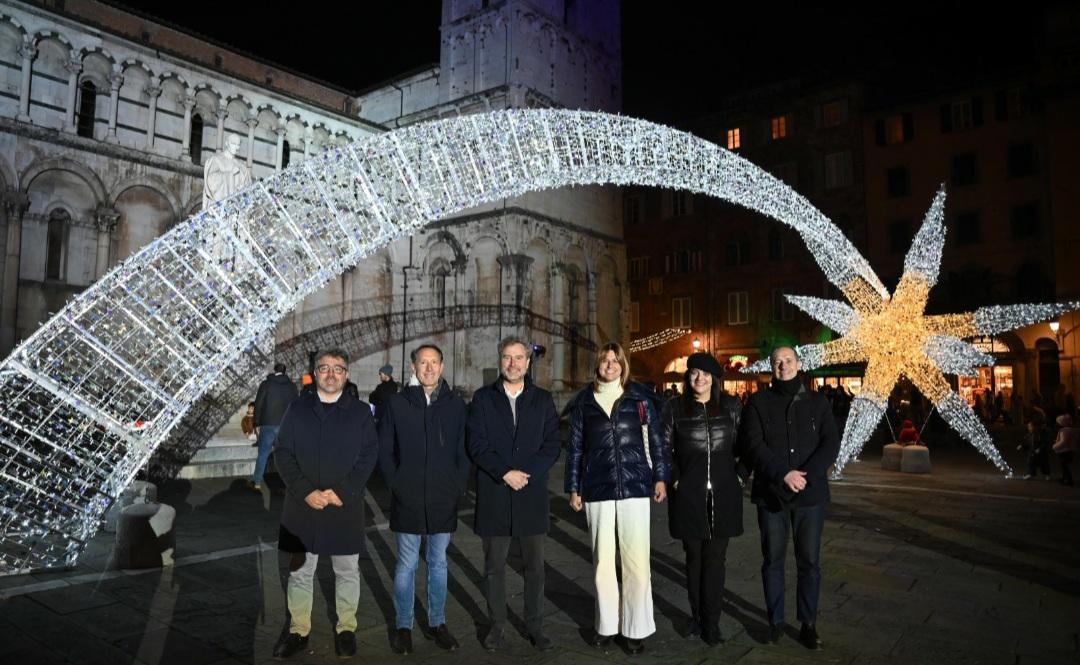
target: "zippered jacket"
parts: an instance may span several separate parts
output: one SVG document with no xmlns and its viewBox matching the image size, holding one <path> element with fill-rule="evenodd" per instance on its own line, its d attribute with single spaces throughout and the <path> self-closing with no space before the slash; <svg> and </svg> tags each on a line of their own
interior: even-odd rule
<svg viewBox="0 0 1080 665">
<path fill-rule="evenodd" d="M 669 455 L 659 422 L 658 398 L 642 384 L 631 381 L 624 388 L 624 392 L 614 404 L 610 418 L 596 401 L 591 384 L 577 394 L 568 406 L 570 430 L 565 471 L 565 489 L 567 493 L 579 493 L 585 502 L 652 497 L 655 481 L 669 482 Z M 648 452 L 642 433 L 643 425 L 648 431 Z"/>
</svg>

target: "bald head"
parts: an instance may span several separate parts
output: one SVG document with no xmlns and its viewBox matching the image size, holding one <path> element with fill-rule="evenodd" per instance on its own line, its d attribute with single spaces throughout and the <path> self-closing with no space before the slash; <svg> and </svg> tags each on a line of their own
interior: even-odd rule
<svg viewBox="0 0 1080 665">
<path fill-rule="evenodd" d="M 770 356 L 770 363 L 772 370 L 773 377 L 782 380 L 789 380 L 796 377 L 801 366 L 798 356 L 794 348 L 787 346 L 780 346 L 773 350 Z"/>
</svg>

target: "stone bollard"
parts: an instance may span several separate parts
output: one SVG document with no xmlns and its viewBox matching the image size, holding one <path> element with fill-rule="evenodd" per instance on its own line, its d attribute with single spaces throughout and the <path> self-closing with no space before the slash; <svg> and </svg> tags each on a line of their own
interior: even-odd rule
<svg viewBox="0 0 1080 665">
<path fill-rule="evenodd" d="M 121 511 L 114 548 L 114 560 L 117 568 L 152 568 L 172 565 L 175 540 L 173 525 L 176 514 L 175 509 L 168 505 L 155 503 L 142 503 L 129 506 Z"/>
<path fill-rule="evenodd" d="M 908 473 L 931 473 L 931 468 L 928 447 L 921 445 L 913 444 L 904 447 L 901 464 L 901 471 Z"/>
<path fill-rule="evenodd" d="M 131 505 L 156 502 L 157 496 L 157 488 L 153 483 L 136 480 L 131 483 L 113 503 L 105 516 L 105 522 L 102 528 L 106 533 L 116 533 L 121 511 Z"/>
<path fill-rule="evenodd" d="M 893 443 L 884 445 L 881 460 L 881 466 L 882 470 L 900 471 L 903 452 L 905 446 L 898 443 Z"/>
</svg>

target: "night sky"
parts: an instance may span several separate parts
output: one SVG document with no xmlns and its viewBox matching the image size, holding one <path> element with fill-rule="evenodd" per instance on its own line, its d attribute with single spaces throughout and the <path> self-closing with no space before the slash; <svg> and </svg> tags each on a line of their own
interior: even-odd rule
<svg viewBox="0 0 1080 665">
<path fill-rule="evenodd" d="M 956 78 L 977 78 L 979 69 L 1008 67 L 1027 58 L 1037 43 L 1039 13 L 986 12 L 973 3 L 945 2 L 913 6 L 898 4 L 886 13 L 860 5 L 803 3 L 783 9 L 783 3 L 745 3 L 718 11 L 703 11 L 698 3 L 631 1 L 623 3 L 624 113 L 663 122 L 674 122 L 709 113 L 724 95 L 753 86 L 799 76 L 813 78 L 854 75 L 878 84 L 884 78 L 900 87 L 928 89 Z M 298 16 L 297 3 L 278 0 L 250 3 L 198 0 L 170 3 L 131 0 L 119 3 L 348 90 L 361 91 L 410 70 L 439 62 L 440 0 L 350 3 L 305 0 L 306 14 Z"/>
</svg>

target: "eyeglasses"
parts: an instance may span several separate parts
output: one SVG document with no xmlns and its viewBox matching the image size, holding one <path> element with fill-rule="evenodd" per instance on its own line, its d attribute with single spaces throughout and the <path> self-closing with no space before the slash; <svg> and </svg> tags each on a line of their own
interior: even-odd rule
<svg viewBox="0 0 1080 665">
<path fill-rule="evenodd" d="M 333 365 L 333 366 L 324 364 L 316 367 L 316 371 L 320 374 L 327 374 L 332 373 L 339 376 L 347 373 L 347 368 L 339 365 Z"/>
</svg>

